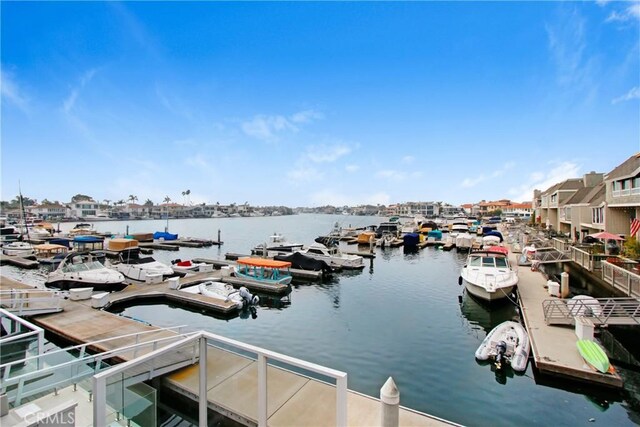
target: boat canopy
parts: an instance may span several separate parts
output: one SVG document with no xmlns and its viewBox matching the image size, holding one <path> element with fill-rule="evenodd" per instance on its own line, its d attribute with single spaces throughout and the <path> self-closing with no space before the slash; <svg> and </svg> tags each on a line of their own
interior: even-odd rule
<svg viewBox="0 0 640 427">
<path fill-rule="evenodd" d="M 487 251 L 490 252 L 500 253 L 506 255 L 508 255 L 508 248 L 501 246 L 493 246 L 489 248 L 488 247 Z"/>
<path fill-rule="evenodd" d="M 432 230 L 427 233 L 427 238 L 432 237 L 436 239 L 441 239 L 443 235 L 442 231 L 438 230 Z"/>
<path fill-rule="evenodd" d="M 81 236 L 77 236 L 74 238 L 74 242 L 90 243 L 94 243 L 103 242 L 105 238 L 95 236 L 87 235 L 79 235 Z"/>
<path fill-rule="evenodd" d="M 257 267 L 274 268 L 287 268 L 291 267 L 291 262 L 259 258 L 241 258 L 237 260 L 238 264 Z"/>
<path fill-rule="evenodd" d="M 502 235 L 499 231 L 491 230 L 493 231 L 486 232 L 484 233 L 485 237 L 488 236 L 494 236 L 499 238 L 499 239 L 501 243 L 504 239 Z"/>
</svg>

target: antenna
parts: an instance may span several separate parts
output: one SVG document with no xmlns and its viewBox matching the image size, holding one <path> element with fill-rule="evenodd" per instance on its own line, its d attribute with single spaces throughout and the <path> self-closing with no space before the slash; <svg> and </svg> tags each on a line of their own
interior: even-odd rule
<svg viewBox="0 0 640 427">
<path fill-rule="evenodd" d="M 26 231 L 27 239 L 28 241 L 32 240 L 30 238 L 28 225 L 26 219 L 26 215 L 24 207 L 23 198 L 22 194 L 21 193 L 21 188 L 20 179 L 19 182 L 19 201 L 22 219 L 22 221 L 24 225 Z"/>
</svg>

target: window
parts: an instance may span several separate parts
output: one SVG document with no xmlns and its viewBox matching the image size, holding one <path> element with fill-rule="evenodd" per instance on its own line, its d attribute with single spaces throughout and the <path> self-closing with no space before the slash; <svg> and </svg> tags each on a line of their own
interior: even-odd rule
<svg viewBox="0 0 640 427">
<path fill-rule="evenodd" d="M 592 208 L 592 223 L 595 224 L 600 224 L 604 223 L 604 212 L 602 207 L 597 207 L 599 208 Z"/>
</svg>

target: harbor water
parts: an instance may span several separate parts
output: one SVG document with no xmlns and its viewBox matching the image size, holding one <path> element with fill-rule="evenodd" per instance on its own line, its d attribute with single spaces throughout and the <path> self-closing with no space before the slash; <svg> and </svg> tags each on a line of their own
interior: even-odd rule
<svg viewBox="0 0 640 427">
<path fill-rule="evenodd" d="M 474 353 L 488 331 L 501 322 L 517 318 L 519 312 L 511 302 L 488 308 L 466 295 L 458 284 L 458 277 L 466 255 L 430 248 L 409 254 L 402 248 L 376 249 L 375 260 L 367 260 L 364 271 L 340 273 L 322 283 L 294 283 L 291 294 L 283 299 L 263 297 L 255 315 L 244 314 L 230 319 L 221 319 L 182 307 L 162 304 L 142 305 L 120 308 L 122 314 L 160 326 L 188 325 L 191 330 L 201 329 L 346 372 L 350 389 L 377 397 L 381 387 L 390 375 L 399 387 L 401 405 L 463 424 L 482 426 L 571 426 L 592 424 L 611 427 L 638 424 L 638 406 L 630 390 L 621 392 L 582 386 L 574 382 L 543 377 L 529 365 L 524 374 L 515 374 L 509 369 L 498 373 L 492 365 L 475 361 Z M 218 229 L 225 244 L 208 248 L 182 248 L 177 252 L 155 251 L 153 257 L 162 262 L 198 257 L 223 259 L 226 252 L 249 254 L 252 247 L 268 240 L 268 236 L 276 232 L 284 235 L 290 241 L 310 244 L 319 235 L 327 234 L 337 221 L 342 227 L 378 225 L 385 218 L 304 214 L 295 216 L 138 221 L 111 221 L 94 223 L 96 230 L 117 233 L 135 233 L 161 231 L 168 225 L 169 231 L 184 237 L 218 239 Z M 1 274 L 30 282 L 43 282 L 44 272 L 22 271 L 4 265 Z M 368 250 L 368 247 L 343 246 L 347 250 Z M 634 383 L 633 373 L 623 372 Z M 64 231 L 75 224 L 61 224 Z"/>
</svg>

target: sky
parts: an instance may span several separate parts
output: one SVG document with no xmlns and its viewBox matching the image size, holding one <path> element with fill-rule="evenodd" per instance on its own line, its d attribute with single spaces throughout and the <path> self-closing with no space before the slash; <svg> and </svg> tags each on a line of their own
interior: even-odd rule
<svg viewBox="0 0 640 427">
<path fill-rule="evenodd" d="M 411 201 L 443 201 L 454 205 L 507 198 L 518 202 L 532 200 L 533 189 L 545 189 L 558 182 L 594 171 L 606 173 L 640 150 L 640 3 L 607 1 L 567 2 L 163 2 L 1 2 L 1 29 L 1 200 L 12 200 L 20 190 L 25 197 L 68 202 L 75 193 L 113 202 L 134 195 L 139 200 L 186 202 L 183 192 L 190 189 L 190 203 L 308 206 L 404 203 Z"/>
</svg>

